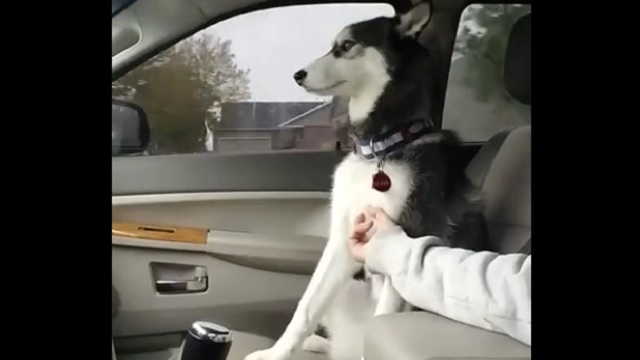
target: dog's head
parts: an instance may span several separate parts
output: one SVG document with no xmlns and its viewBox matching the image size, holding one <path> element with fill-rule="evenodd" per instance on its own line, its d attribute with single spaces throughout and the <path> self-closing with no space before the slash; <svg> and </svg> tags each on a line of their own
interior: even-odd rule
<svg viewBox="0 0 640 360">
<path fill-rule="evenodd" d="M 350 97 L 350 120 L 353 124 L 363 121 L 373 109 L 376 103 L 396 76 L 399 70 L 405 67 L 418 46 L 417 38 L 431 18 L 431 2 L 421 2 L 407 12 L 393 17 L 380 17 L 352 24 L 346 27 L 337 35 L 329 52 L 294 74 L 295 82 L 308 91 L 320 95 Z"/>
</svg>

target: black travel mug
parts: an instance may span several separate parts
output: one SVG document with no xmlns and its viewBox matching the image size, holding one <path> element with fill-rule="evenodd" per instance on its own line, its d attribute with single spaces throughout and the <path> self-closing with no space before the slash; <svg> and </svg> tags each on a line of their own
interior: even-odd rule
<svg viewBox="0 0 640 360">
<path fill-rule="evenodd" d="M 181 353 L 180 360 L 226 360 L 230 350 L 232 341 L 232 335 L 230 330 L 220 325 L 206 321 L 196 321 L 190 328 L 184 341 Z"/>
</svg>

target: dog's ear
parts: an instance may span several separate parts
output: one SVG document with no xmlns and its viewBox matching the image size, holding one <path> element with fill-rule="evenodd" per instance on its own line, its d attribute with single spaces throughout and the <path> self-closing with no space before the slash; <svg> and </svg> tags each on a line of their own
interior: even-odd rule
<svg viewBox="0 0 640 360">
<path fill-rule="evenodd" d="M 427 0 L 417 4 L 407 12 L 396 17 L 398 23 L 395 30 L 400 34 L 401 37 L 406 37 L 417 38 L 428 23 L 430 21 L 432 13 L 432 7 L 431 2 Z"/>
</svg>

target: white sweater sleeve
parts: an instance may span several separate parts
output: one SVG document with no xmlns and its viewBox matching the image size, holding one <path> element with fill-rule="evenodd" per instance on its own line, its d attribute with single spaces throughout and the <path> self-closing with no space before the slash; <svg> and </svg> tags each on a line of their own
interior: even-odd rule
<svg viewBox="0 0 640 360">
<path fill-rule="evenodd" d="M 477 252 L 461 249 L 444 247 L 441 238 L 430 236 L 413 239 L 409 237 L 398 226 L 376 233 L 368 244 L 366 266 L 370 271 L 390 276 L 393 286 L 405 300 L 415 306 L 467 324 L 506 334 L 528 345 L 531 345 L 531 256 L 520 254 L 502 255 L 490 252 Z"/>
</svg>

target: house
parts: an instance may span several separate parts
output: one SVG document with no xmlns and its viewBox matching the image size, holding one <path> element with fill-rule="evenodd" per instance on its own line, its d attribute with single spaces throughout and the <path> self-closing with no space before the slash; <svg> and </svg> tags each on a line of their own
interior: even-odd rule
<svg viewBox="0 0 640 360">
<path fill-rule="evenodd" d="M 342 98 L 334 97 L 331 101 L 324 103 L 279 125 L 280 129 L 295 128 L 302 128 L 302 136 L 298 144 L 297 148 L 310 150 L 315 149 L 336 149 L 338 140 L 342 149 L 350 148 L 351 141 L 346 128 L 347 122 L 348 102 L 346 98 Z"/>
<path fill-rule="evenodd" d="M 220 119 L 212 131 L 212 151 L 219 152 L 261 152 L 273 150 L 310 150 L 335 149 L 338 135 L 346 132 L 337 126 L 337 121 L 343 121 L 346 114 L 346 104 L 336 100 L 326 102 L 249 102 L 227 103 L 221 104 Z"/>
</svg>

